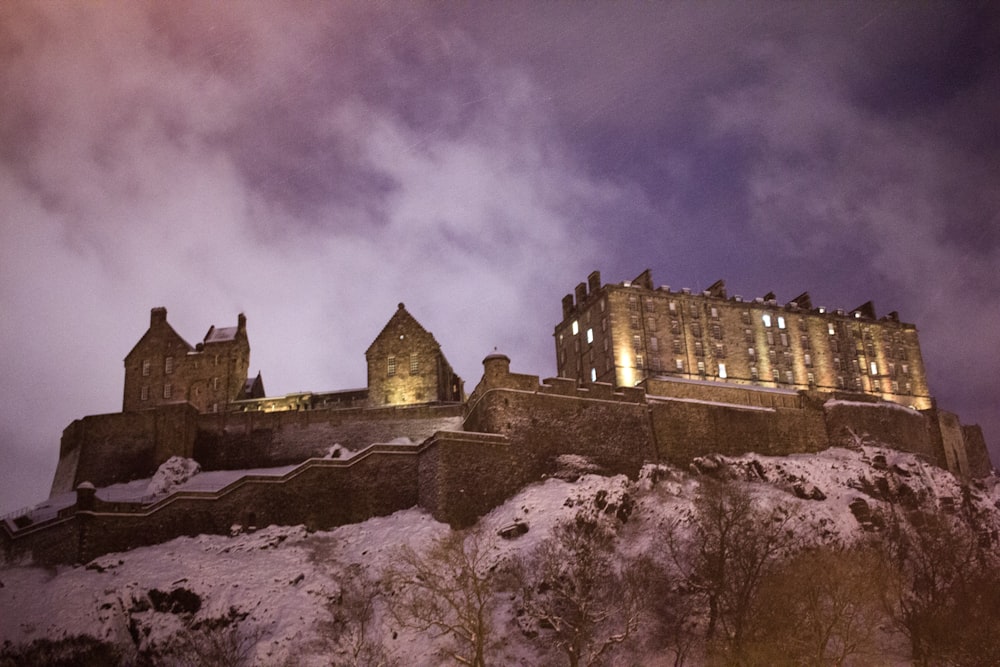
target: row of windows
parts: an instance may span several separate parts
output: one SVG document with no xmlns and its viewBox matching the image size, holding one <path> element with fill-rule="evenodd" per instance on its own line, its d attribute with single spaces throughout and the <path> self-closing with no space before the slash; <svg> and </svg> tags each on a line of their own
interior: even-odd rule
<svg viewBox="0 0 1000 667">
<path fill-rule="evenodd" d="M 166 356 L 164 359 L 164 374 L 172 374 L 176 369 L 175 358 L 172 356 Z M 150 359 L 144 359 L 141 363 L 141 374 L 144 378 L 150 376 L 152 364 Z M 218 366 L 220 362 L 220 357 L 217 353 L 214 357 L 214 365 Z M 242 361 L 242 357 L 240 357 L 240 361 Z M 196 368 L 197 366 L 197 362 L 195 362 Z"/>
<path fill-rule="evenodd" d="M 163 399 L 169 399 L 173 397 L 173 385 L 170 383 L 164 383 L 162 390 Z M 150 394 L 150 388 L 147 384 L 140 387 L 140 400 L 145 401 L 149 400 Z M 212 377 L 209 383 L 213 390 L 218 390 L 220 385 L 220 377 Z M 195 391 L 197 394 L 197 387 Z"/>
<path fill-rule="evenodd" d="M 410 353 L 409 358 L 409 370 L 410 374 L 415 374 L 419 372 L 420 367 L 418 353 Z M 396 375 L 397 371 L 397 360 L 395 355 L 388 355 L 387 360 L 387 375 L 391 377 Z"/>
</svg>

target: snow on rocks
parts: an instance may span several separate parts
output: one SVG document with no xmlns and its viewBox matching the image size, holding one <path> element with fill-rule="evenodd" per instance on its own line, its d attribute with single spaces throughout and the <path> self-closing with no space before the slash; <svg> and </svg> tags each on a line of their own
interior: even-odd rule
<svg viewBox="0 0 1000 667">
<path fill-rule="evenodd" d="M 146 493 L 154 496 L 168 493 L 186 482 L 201 471 L 201 466 L 194 460 L 177 456 L 173 456 L 160 465 L 147 486 Z"/>
<path fill-rule="evenodd" d="M 252 665 L 329 665 L 331 616 L 347 586 L 363 577 L 377 582 L 394 563 L 402 544 L 422 554 L 451 530 L 420 509 L 411 509 L 326 531 L 310 532 L 303 526 L 271 526 L 229 537 L 213 535 L 182 537 L 160 545 L 104 555 L 84 567 L 0 567 L 0 643 L 24 644 L 40 637 L 55 640 L 82 634 L 145 651 L 169 645 L 182 632 L 196 626 L 247 629 L 253 642 Z M 581 472 L 574 482 L 552 477 L 526 487 L 486 515 L 467 534 L 486 550 L 488 567 L 501 567 L 529 555 L 561 525 L 582 512 L 604 517 L 618 528 L 620 554 L 663 556 L 666 532 L 684 530 L 699 487 L 722 470 L 729 482 L 750 485 L 762 506 L 792 507 L 795 528 L 812 541 L 849 543 L 877 526 L 879 513 L 890 511 L 909 492 L 923 509 L 947 507 L 983 513 L 983 528 L 999 529 L 1000 481 L 993 477 L 967 484 L 910 454 L 867 444 L 857 451 L 835 447 L 818 453 L 776 457 L 753 454 L 709 457 L 689 472 L 661 464 L 645 466 L 638 480 Z M 436 664 L 434 638 L 394 626 L 389 647 L 403 664 Z M 516 524 L 518 535 L 506 540 L 499 533 Z M 506 664 L 532 664 L 529 657 Z"/>
</svg>

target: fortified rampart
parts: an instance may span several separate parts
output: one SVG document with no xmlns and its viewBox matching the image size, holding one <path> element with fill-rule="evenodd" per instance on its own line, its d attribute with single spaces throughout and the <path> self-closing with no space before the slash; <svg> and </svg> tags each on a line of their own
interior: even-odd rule
<svg viewBox="0 0 1000 667">
<path fill-rule="evenodd" d="M 704 453 L 785 455 L 874 440 L 915 453 L 962 476 L 981 476 L 990 473 L 980 429 L 961 425 L 951 413 L 904 408 L 863 395 L 798 392 L 669 379 L 647 380 L 644 387 L 615 389 L 597 382 L 583 389 L 570 380 L 510 373 L 506 356 L 494 354 L 484 360 L 484 376 L 465 405 L 410 408 L 272 413 L 232 413 L 224 423 L 220 415 L 196 415 L 192 448 L 216 446 L 218 468 L 247 445 L 247 436 L 258 437 L 256 455 L 271 465 L 294 452 L 312 451 L 333 434 L 364 439 L 376 433 L 409 429 L 413 434 L 446 424 L 416 444 L 372 444 L 341 459 L 309 458 L 281 476 L 246 474 L 217 491 L 180 491 L 151 503 L 108 503 L 95 497 L 90 483 L 78 486 L 76 503 L 37 525 L 3 521 L 0 536 L 8 560 L 31 556 L 38 562 L 86 561 L 100 554 L 200 533 L 228 533 L 233 525 L 303 524 L 315 529 L 325 529 L 419 505 L 438 519 L 459 527 L 468 525 L 528 483 L 558 471 L 563 455 L 584 457 L 605 472 L 635 476 L 644 463 L 662 461 L 683 466 Z M 143 422 L 121 421 L 119 427 L 141 425 L 152 438 L 143 451 L 169 451 L 177 434 L 156 426 L 171 417 L 186 425 L 190 416 L 179 406 L 166 406 L 164 416 L 148 415 Z M 66 429 L 73 437 L 96 436 L 106 444 L 113 415 L 103 415 Z M 94 454 L 92 442 L 77 443 L 83 458 Z"/>
<path fill-rule="evenodd" d="M 321 530 L 418 505 L 452 526 L 467 526 L 526 484 L 557 472 L 568 462 L 583 460 L 602 472 L 635 476 L 646 462 L 668 462 L 681 467 L 708 453 L 783 455 L 875 442 L 913 453 L 964 478 L 987 476 L 992 470 L 981 430 L 940 409 L 926 393 L 915 328 L 893 316 L 876 321 L 870 303 L 849 315 L 811 308 L 806 294 L 782 309 L 766 298 L 751 305 L 726 298 L 721 283 L 696 299 L 686 291 L 653 290 L 648 275 L 637 283 L 602 287 L 597 273 L 564 302 L 564 321 L 556 332 L 560 369 L 574 368 L 575 377 L 547 378 L 510 372 L 510 359 L 498 352 L 485 358 L 482 379 L 468 398 L 434 338 L 401 305 L 367 351 L 367 388 L 265 398 L 261 376 L 246 378 L 249 353 L 244 316 L 235 328 L 209 331 L 203 344 L 192 349 L 166 322 L 166 309 L 152 310 L 150 328 L 126 359 L 126 398 L 123 413 L 89 416 L 72 422 L 63 433 L 52 496 L 67 495 L 40 510 L 0 520 L 0 541 L 7 559 L 29 557 L 38 562 L 80 562 L 105 553 L 199 533 L 228 533 L 233 525 L 303 524 Z M 148 477 L 172 455 L 196 459 L 204 471 L 228 471 L 229 485 L 123 502 L 107 502 L 98 488 Z M 775 371 L 763 380 L 754 364 L 744 378 L 724 344 L 731 332 L 747 341 L 746 359 L 776 358 Z M 201 375 L 228 364 L 240 372 L 219 386 L 222 398 L 203 390 Z M 693 349 L 691 358 L 680 356 L 667 368 L 650 353 L 663 350 L 660 337 L 676 329 L 670 349 Z M 859 368 L 852 382 L 812 382 L 818 362 L 830 372 Z M 713 351 L 715 373 L 702 373 L 706 351 Z M 601 382 L 597 369 L 607 367 L 616 382 Z M 224 363 L 223 344 L 232 347 L 232 363 Z M 616 358 L 647 360 L 615 365 Z M 692 365 L 700 372 L 677 372 Z"/>
</svg>

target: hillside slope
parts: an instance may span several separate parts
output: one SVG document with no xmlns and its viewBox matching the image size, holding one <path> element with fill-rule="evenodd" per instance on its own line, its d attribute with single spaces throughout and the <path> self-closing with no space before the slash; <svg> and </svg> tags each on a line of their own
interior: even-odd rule
<svg viewBox="0 0 1000 667">
<path fill-rule="evenodd" d="M 365 664 L 455 664 L 444 653 L 463 644 L 454 635 L 420 628 L 401 611 L 408 554 L 434 565 L 432 549 L 452 531 L 419 510 L 413 509 L 324 532 L 307 532 L 304 527 L 267 527 L 247 533 L 235 526 L 233 537 L 199 536 L 100 557 L 85 566 L 44 569 L 27 566 L 0 568 L 0 637 L 8 660 L 37 651 L 105 651 L 128 662 L 158 664 L 211 663 L 228 654 L 231 664 L 292 665 Z M 686 565 L 675 556 L 695 538 L 700 494 L 718 479 L 727 487 L 750 490 L 759 517 L 780 508 L 797 545 L 850 545 L 893 530 L 895 517 L 943 516 L 972 526 L 979 540 L 994 550 L 1000 525 L 1000 488 L 995 477 L 964 486 L 950 474 L 903 452 L 866 446 L 786 457 L 704 457 L 688 471 L 648 465 L 639 481 L 590 473 L 587 461 L 566 457 L 561 475 L 532 484 L 489 514 L 463 536 L 477 572 L 488 578 L 496 573 L 492 600 L 485 608 L 493 627 L 485 647 L 487 664 L 567 664 L 551 625 L 525 622 L 535 599 L 524 592 L 525 568 L 564 526 L 586 521 L 606 527 L 612 537 L 614 575 L 660 570 L 675 582 L 665 590 L 684 590 Z M 648 600 L 637 628 L 601 656 L 609 664 L 672 664 L 679 649 L 664 638 L 667 631 Z M 911 650 L 903 634 L 887 631 L 879 640 L 881 664 L 909 664 Z M 702 636 L 709 617 L 697 608 L 684 621 L 692 637 Z M 700 664 L 710 645 L 693 640 L 684 664 Z"/>
</svg>

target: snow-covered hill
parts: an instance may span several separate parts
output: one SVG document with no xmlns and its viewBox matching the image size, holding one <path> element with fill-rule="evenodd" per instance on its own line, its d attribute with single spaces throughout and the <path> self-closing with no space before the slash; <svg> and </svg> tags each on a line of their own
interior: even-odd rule
<svg viewBox="0 0 1000 667">
<path fill-rule="evenodd" d="M 223 638 L 230 653 L 245 652 L 248 663 L 260 665 L 327 665 L 338 656 L 344 659 L 343 620 L 353 614 L 348 594 L 367 580 L 377 588 L 405 545 L 420 555 L 451 530 L 422 511 L 413 509 L 324 532 L 307 532 L 303 526 L 272 526 L 231 536 L 182 537 L 157 546 L 103 556 L 84 566 L 45 569 L 26 566 L 0 568 L 0 641 L 9 651 L 39 639 L 57 640 L 86 635 L 119 647 L 126 656 L 153 656 L 166 663 L 169 646 L 175 663 L 207 637 Z M 817 454 L 782 457 L 705 457 L 687 471 L 648 465 L 640 480 L 587 474 L 585 462 L 567 460 L 564 474 L 532 484 L 479 521 L 466 538 L 479 543 L 487 568 L 499 569 L 532 553 L 560 524 L 571 521 L 582 508 L 620 516 L 617 548 L 624 560 L 661 551 L 664 532 L 678 528 L 677 519 L 692 510 L 696 490 L 707 476 L 752 485 L 763 505 L 790 505 L 798 532 L 812 542 L 849 542 L 878 527 L 878 513 L 895 507 L 977 512 L 985 532 L 1000 529 L 1000 486 L 993 477 L 966 488 L 950 474 L 907 454 L 871 446 L 856 450 L 832 449 Z M 400 625 L 378 601 L 368 630 L 387 655 L 406 665 L 451 664 L 437 655 L 444 639 Z M 494 651 L 501 664 L 538 664 L 537 652 L 513 628 L 509 603 L 497 609 L 494 626 L 512 636 Z M 642 664 L 657 664 L 651 655 Z M 383 585 L 380 595 L 392 597 Z"/>
</svg>

